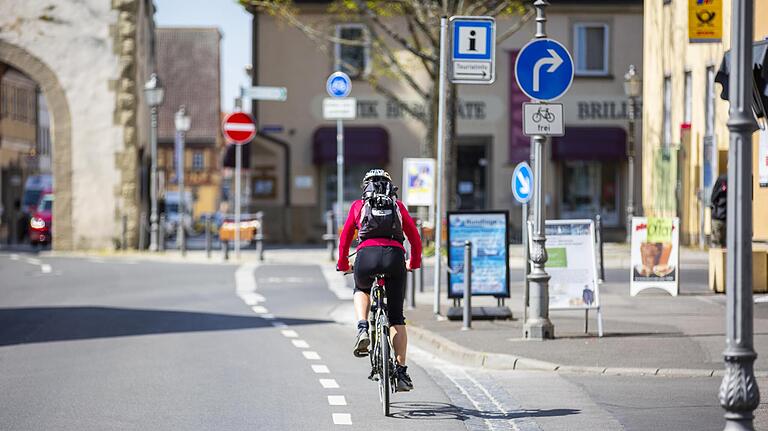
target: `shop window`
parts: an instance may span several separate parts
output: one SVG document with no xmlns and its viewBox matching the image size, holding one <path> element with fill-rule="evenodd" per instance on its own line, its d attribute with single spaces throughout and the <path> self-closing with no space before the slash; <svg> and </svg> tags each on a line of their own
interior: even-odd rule
<svg viewBox="0 0 768 431">
<path fill-rule="evenodd" d="M 690 71 L 686 71 L 684 78 L 684 102 L 683 123 L 690 125 L 692 120 L 692 75 Z"/>
<path fill-rule="evenodd" d="M 714 134 L 715 118 L 715 102 L 714 79 L 715 74 L 714 67 L 710 66 L 706 70 L 705 115 L 705 136 L 711 136 Z"/>
<path fill-rule="evenodd" d="M 195 151 L 193 152 L 192 163 L 192 169 L 196 171 L 200 171 L 204 170 L 205 166 L 204 159 L 204 152 L 202 151 Z"/>
<path fill-rule="evenodd" d="M 253 178 L 253 197 L 256 199 L 272 199 L 276 197 L 276 178 L 273 176 L 261 176 Z"/>
<path fill-rule="evenodd" d="M 672 142 L 671 108 L 671 78 L 668 76 L 664 78 L 663 87 L 663 140 L 662 144 L 667 148 Z"/>
<path fill-rule="evenodd" d="M 344 170 L 344 215 L 346 218 L 346 212 L 353 201 L 361 198 L 361 183 L 364 176 L 370 169 L 379 168 L 381 167 L 363 163 L 361 164 L 345 165 Z M 325 194 L 326 210 L 335 209 L 337 197 L 337 176 L 336 165 L 329 164 L 325 166 Z"/>
<path fill-rule="evenodd" d="M 336 26 L 336 38 L 353 42 L 356 44 L 336 43 L 335 48 L 335 70 L 339 70 L 346 73 L 353 79 L 358 79 L 365 78 L 370 71 L 370 36 L 368 30 L 364 24 L 345 24 Z"/>
<path fill-rule="evenodd" d="M 575 71 L 576 75 L 589 76 L 606 76 L 609 72 L 609 25 L 602 23 L 578 23 L 574 25 L 574 54 L 576 66 Z"/>
</svg>

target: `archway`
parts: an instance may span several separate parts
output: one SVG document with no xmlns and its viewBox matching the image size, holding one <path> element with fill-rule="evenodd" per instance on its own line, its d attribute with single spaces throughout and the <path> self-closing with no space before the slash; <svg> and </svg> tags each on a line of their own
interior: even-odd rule
<svg viewBox="0 0 768 431">
<path fill-rule="evenodd" d="M 52 118 L 53 156 L 52 165 L 55 201 L 53 219 L 53 248 L 57 250 L 73 250 L 72 198 L 71 118 L 65 92 L 62 88 L 55 73 L 39 59 L 24 49 L 0 40 L 0 62 L 5 63 L 20 71 L 38 83 L 48 103 L 48 108 Z"/>
</svg>

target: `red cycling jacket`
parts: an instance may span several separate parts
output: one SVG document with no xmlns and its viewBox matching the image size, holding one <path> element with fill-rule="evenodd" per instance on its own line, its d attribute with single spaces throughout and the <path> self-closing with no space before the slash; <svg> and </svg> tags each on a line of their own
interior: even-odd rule
<svg viewBox="0 0 768 431">
<path fill-rule="evenodd" d="M 357 200 L 351 206 L 348 217 L 342 230 L 339 241 L 339 256 L 337 267 L 339 271 L 347 271 L 350 269 L 349 265 L 348 254 L 355 232 L 359 228 L 358 223 L 364 203 L 362 200 Z M 415 223 L 408 212 L 406 207 L 399 199 L 397 202 L 402 220 L 403 231 L 411 246 L 410 265 L 411 269 L 419 268 L 421 264 L 422 243 Z M 358 251 L 363 248 L 373 246 L 386 246 L 397 247 L 405 250 L 403 244 L 395 240 L 388 238 L 371 238 L 360 243 L 357 248 Z"/>
</svg>

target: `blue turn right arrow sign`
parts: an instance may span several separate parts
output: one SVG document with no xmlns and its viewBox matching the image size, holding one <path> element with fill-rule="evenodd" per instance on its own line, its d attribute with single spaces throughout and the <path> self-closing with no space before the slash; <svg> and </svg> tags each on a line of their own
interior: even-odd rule
<svg viewBox="0 0 768 431">
<path fill-rule="evenodd" d="M 514 197 L 519 202 L 523 204 L 527 203 L 531 200 L 533 193 L 533 176 L 532 171 L 527 162 L 521 162 L 516 167 L 513 173 L 512 184 L 511 184 Z"/>
</svg>

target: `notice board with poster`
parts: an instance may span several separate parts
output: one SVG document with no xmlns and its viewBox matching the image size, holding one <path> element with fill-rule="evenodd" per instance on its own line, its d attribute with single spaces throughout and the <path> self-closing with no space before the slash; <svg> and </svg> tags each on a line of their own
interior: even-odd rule
<svg viewBox="0 0 768 431">
<path fill-rule="evenodd" d="M 674 296 L 678 296 L 679 290 L 679 218 L 633 217 L 632 221 L 631 244 L 630 295 L 634 296 L 644 289 L 657 288 L 664 290 Z"/>
<path fill-rule="evenodd" d="M 419 206 L 432 207 L 434 204 L 435 188 L 435 171 L 436 169 L 435 160 L 430 158 L 404 158 L 403 163 L 403 202 L 408 206 Z"/>
<path fill-rule="evenodd" d="M 448 221 L 447 225 L 449 282 L 448 291 L 448 298 L 462 298 L 464 290 L 464 256 L 465 242 L 469 240 L 472 244 L 472 295 L 494 296 L 498 298 L 510 298 L 509 281 L 508 231 L 509 233 L 508 215 L 506 211 L 475 212 L 471 211 L 448 212 Z"/>
</svg>

